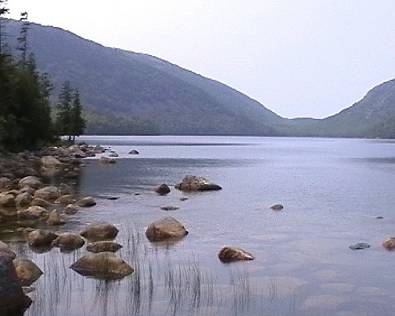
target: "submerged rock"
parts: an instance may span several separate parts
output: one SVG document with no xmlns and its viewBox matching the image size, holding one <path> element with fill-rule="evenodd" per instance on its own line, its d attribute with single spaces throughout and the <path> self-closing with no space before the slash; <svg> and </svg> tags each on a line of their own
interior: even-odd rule
<svg viewBox="0 0 395 316">
<path fill-rule="evenodd" d="M 115 164 L 116 162 L 117 161 L 113 158 L 107 157 L 102 156 L 104 157 L 101 157 L 99 161 L 102 163 L 107 164 Z"/>
<path fill-rule="evenodd" d="M 43 273 L 40 269 L 35 263 L 28 259 L 21 258 L 17 258 L 14 260 L 14 264 L 17 276 L 23 286 L 29 286 L 39 279 L 40 277 Z"/>
<path fill-rule="evenodd" d="M 26 238 L 30 247 L 50 247 L 54 239 L 55 240 L 58 236 L 58 235 L 52 232 L 39 229 L 35 230 L 34 230 L 28 234 Z"/>
<path fill-rule="evenodd" d="M 96 202 L 94 198 L 90 196 L 80 199 L 77 203 L 77 205 L 81 207 L 91 207 L 96 205 Z"/>
<path fill-rule="evenodd" d="M 225 246 L 227 247 L 222 248 L 220 252 L 218 254 L 219 259 L 223 262 L 243 261 L 244 260 L 254 260 L 255 258 L 253 255 L 246 251 L 242 249 L 235 247 Z"/>
<path fill-rule="evenodd" d="M 121 279 L 130 274 L 134 271 L 132 267 L 123 260 L 111 252 L 103 252 L 95 254 L 89 254 L 81 258 L 72 264 L 70 268 L 82 275 L 94 277 L 102 279 Z"/>
<path fill-rule="evenodd" d="M 115 226 L 109 223 L 108 223 L 102 222 L 104 223 L 97 223 L 88 225 L 86 229 L 79 234 L 91 241 L 96 241 L 111 240 L 115 239 L 119 231 Z"/>
<path fill-rule="evenodd" d="M 169 193 L 171 192 L 169 191 L 171 191 L 169 186 L 165 184 L 161 184 L 161 185 L 155 188 L 155 192 L 159 194 L 160 195 L 165 195 Z"/>
<path fill-rule="evenodd" d="M 72 215 L 76 214 L 79 210 L 79 207 L 73 204 L 70 204 L 66 206 L 64 210 L 64 213 L 68 215 Z"/>
<path fill-rule="evenodd" d="M 284 209 L 284 206 L 280 204 L 275 204 L 270 207 L 270 208 L 275 211 L 280 211 Z"/>
<path fill-rule="evenodd" d="M 205 178 L 188 175 L 189 176 L 185 176 L 181 183 L 177 184 L 175 187 L 180 190 L 183 191 L 213 191 L 220 190 L 223 188 L 222 187 L 216 184 L 211 182 Z"/>
<path fill-rule="evenodd" d="M 86 250 L 94 253 L 107 252 L 116 252 L 123 247 L 122 246 L 122 245 L 112 241 L 99 241 L 97 242 L 89 243 L 87 246 Z"/>
<path fill-rule="evenodd" d="M 85 242 L 79 235 L 71 233 L 62 233 L 52 242 L 52 246 L 57 247 L 58 247 L 63 251 L 70 251 L 78 249 L 82 247 L 85 243 Z"/>
<path fill-rule="evenodd" d="M 146 231 L 146 235 L 149 240 L 153 242 L 166 240 L 171 239 L 179 239 L 187 235 L 189 233 L 182 224 L 178 221 L 172 217 L 167 217 L 154 222 L 149 225 Z"/>
<path fill-rule="evenodd" d="M 31 299 L 25 295 L 22 289 L 21 283 L 17 276 L 14 265 L 12 259 L 8 256 L 3 256 L 0 252 L 0 315 L 9 315 L 22 316 L 25 310 L 29 307 L 31 303 Z"/>
<path fill-rule="evenodd" d="M 160 208 L 161 210 L 170 211 L 178 210 L 180 208 L 176 206 L 161 206 Z"/>
<path fill-rule="evenodd" d="M 366 243 L 362 243 L 364 242 L 360 243 L 357 243 L 348 247 L 351 249 L 354 250 L 360 250 L 370 248 L 370 245 Z"/>
<path fill-rule="evenodd" d="M 386 239 L 383 243 L 383 247 L 388 250 L 393 251 L 391 250 L 395 250 L 395 237 L 393 237 Z"/>
</svg>

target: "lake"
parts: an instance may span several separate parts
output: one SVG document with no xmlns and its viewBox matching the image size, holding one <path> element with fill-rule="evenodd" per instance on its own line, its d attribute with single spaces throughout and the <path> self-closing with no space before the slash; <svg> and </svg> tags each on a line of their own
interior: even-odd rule
<svg viewBox="0 0 395 316">
<path fill-rule="evenodd" d="M 34 253 L 14 235 L 3 235 L 11 241 L 14 250 L 33 259 L 45 273 L 34 285 L 35 290 L 31 295 L 34 302 L 25 315 L 31 316 L 132 315 L 241 315 L 382 316 L 395 314 L 395 277 L 393 270 L 395 254 L 382 248 L 382 240 L 395 235 L 395 142 L 384 140 L 240 137 L 112 137 L 86 136 L 79 139 L 88 143 L 109 146 L 120 155 L 115 165 L 104 165 L 93 159 L 89 160 L 75 185 L 79 194 L 96 196 L 98 206 L 82 210 L 71 218 L 61 230 L 79 232 L 88 223 L 105 220 L 114 224 L 121 230 L 116 240 L 123 245 L 119 255 L 136 269 L 134 273 L 120 281 L 101 281 L 80 276 L 68 267 L 85 253 L 84 249 L 68 254 L 61 254 L 57 248 L 43 254 Z M 145 229 L 152 221 L 171 215 L 184 224 L 189 233 L 183 240 L 171 244 L 152 244 L 144 236 Z M 205 177 L 222 186 L 222 190 L 217 192 L 183 193 L 174 189 L 166 196 L 158 196 L 152 189 L 163 182 L 173 186 L 189 174 Z M 225 245 L 239 246 L 255 255 L 255 261 L 222 264 L 216 254 Z M 368 249 L 352 251 L 348 246 L 363 241 L 372 245 Z M 285 208 L 279 212 L 271 211 L 270 205 L 282 203 Z M 177 211 L 162 211 L 160 206 L 179 206 Z M 127 155 L 132 148 L 141 152 L 138 156 Z M 107 197 L 120 197 L 112 201 Z"/>
</svg>

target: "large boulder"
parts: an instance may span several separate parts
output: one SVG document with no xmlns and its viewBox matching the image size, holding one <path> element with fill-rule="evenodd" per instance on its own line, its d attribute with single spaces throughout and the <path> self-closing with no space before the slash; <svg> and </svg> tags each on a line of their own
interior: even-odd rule
<svg viewBox="0 0 395 316">
<path fill-rule="evenodd" d="M 116 252 L 123 247 L 122 246 L 122 245 L 112 241 L 100 241 L 96 242 L 93 242 L 88 244 L 86 250 L 94 253 L 107 252 Z"/>
<path fill-rule="evenodd" d="M 47 186 L 35 191 L 34 198 L 39 198 L 43 199 L 47 201 L 55 201 L 60 195 L 58 188 L 54 186 Z"/>
<path fill-rule="evenodd" d="M 163 184 L 159 185 L 159 186 L 155 188 L 155 192 L 159 194 L 160 195 L 167 195 L 171 191 L 169 186 L 165 184 Z"/>
<path fill-rule="evenodd" d="M 222 187 L 216 184 L 211 182 L 205 178 L 188 175 L 189 176 L 185 176 L 181 183 L 180 183 L 175 186 L 177 190 L 186 191 L 213 191 L 220 190 L 223 188 Z"/>
<path fill-rule="evenodd" d="M 39 247 L 50 247 L 52 243 L 58 236 L 58 235 L 52 232 L 44 230 L 38 229 L 31 232 L 26 236 L 29 246 L 38 248 Z"/>
<path fill-rule="evenodd" d="M 83 207 L 91 207 L 97 204 L 94 198 L 90 196 L 87 197 L 81 198 L 77 203 L 78 206 Z"/>
<path fill-rule="evenodd" d="M 388 250 L 392 251 L 395 250 L 395 237 L 391 237 L 387 239 L 383 242 L 383 247 Z"/>
<path fill-rule="evenodd" d="M 58 168 L 62 166 L 62 163 L 56 158 L 52 156 L 45 156 L 40 159 L 41 165 L 43 168 L 47 168 L 49 169 L 54 168 Z"/>
<path fill-rule="evenodd" d="M 34 282 L 38 280 L 43 273 L 41 270 L 35 263 L 28 259 L 22 258 L 17 258 L 14 260 L 14 264 L 16 272 L 18 278 L 21 282 L 22 286 L 29 286 L 33 284 Z"/>
<path fill-rule="evenodd" d="M 227 247 L 222 248 L 218 254 L 219 259 L 223 262 L 243 261 L 244 260 L 253 260 L 255 259 L 253 255 L 246 251 L 242 249 L 235 247 L 225 246 Z"/>
<path fill-rule="evenodd" d="M 109 223 L 108 223 L 102 222 L 104 223 L 96 223 L 88 225 L 86 229 L 80 233 L 80 235 L 91 241 L 96 241 L 111 240 L 115 239 L 119 231 L 115 226 Z"/>
<path fill-rule="evenodd" d="M 0 254 L 0 315 L 9 316 L 22 316 L 25 310 L 29 307 L 31 303 L 31 299 L 25 295 L 22 289 L 21 283 L 17 276 L 14 265 L 12 260 L 9 256 Z"/>
<path fill-rule="evenodd" d="M 173 239 L 179 239 L 187 235 L 189 233 L 182 224 L 178 221 L 172 217 L 166 217 L 154 222 L 149 225 L 146 231 L 146 235 L 149 240 L 153 242 L 166 240 Z"/>
<path fill-rule="evenodd" d="M 38 189 L 42 186 L 42 182 L 41 181 L 38 177 L 34 176 L 29 176 L 22 178 L 18 183 L 18 187 L 20 188 L 27 187 L 25 186 L 30 187 L 34 189 Z"/>
<path fill-rule="evenodd" d="M 18 211 L 17 214 L 18 218 L 21 220 L 33 220 L 44 219 L 48 217 L 49 213 L 45 208 L 38 206 L 31 206 L 25 210 Z"/>
<path fill-rule="evenodd" d="M 23 192 L 25 193 L 20 193 L 15 199 L 16 206 L 20 208 L 20 207 L 24 207 L 30 205 L 30 204 L 32 200 L 32 195 L 28 192 Z"/>
<path fill-rule="evenodd" d="M 56 226 L 63 225 L 66 223 L 62 218 L 59 212 L 56 209 L 50 212 L 48 217 L 47 224 L 50 226 Z"/>
<path fill-rule="evenodd" d="M 15 195 L 6 192 L 1 194 L 0 195 L 0 207 L 14 207 L 16 206 Z"/>
<path fill-rule="evenodd" d="M 81 258 L 72 264 L 70 268 L 82 275 L 94 277 L 102 279 L 120 279 L 134 272 L 133 268 L 118 256 L 111 252 L 103 252 L 101 253 L 93 254 L 89 254 Z"/>
<path fill-rule="evenodd" d="M 16 257 L 16 256 L 15 252 L 11 250 L 7 244 L 1 241 L 0 242 L 0 256 L 7 256 L 11 258 L 11 259 L 15 259 Z"/>
<path fill-rule="evenodd" d="M 74 199 L 73 195 L 69 194 L 68 194 L 60 196 L 58 199 L 56 199 L 54 203 L 57 204 L 61 204 L 65 205 L 75 203 L 76 200 Z"/>
<path fill-rule="evenodd" d="M 81 248 L 84 244 L 85 242 L 79 235 L 71 233 L 62 233 L 52 242 L 52 246 L 57 247 L 59 247 L 61 251 L 70 251 L 75 250 Z"/>
</svg>

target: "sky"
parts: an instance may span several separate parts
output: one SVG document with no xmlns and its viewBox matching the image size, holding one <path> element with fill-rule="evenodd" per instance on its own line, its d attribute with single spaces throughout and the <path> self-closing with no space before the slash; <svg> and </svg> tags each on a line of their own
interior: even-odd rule
<svg viewBox="0 0 395 316">
<path fill-rule="evenodd" d="M 28 10 L 30 21 L 60 27 L 105 45 L 153 55 L 164 59 L 200 74 L 220 81 L 248 95 L 284 117 L 310 117 L 321 118 L 334 114 L 362 98 L 371 87 L 395 77 L 395 0 L 389 0 L 126 0 L 101 1 L 97 0 L 8 0 L 12 18 L 17 18 L 20 11 Z"/>
</svg>

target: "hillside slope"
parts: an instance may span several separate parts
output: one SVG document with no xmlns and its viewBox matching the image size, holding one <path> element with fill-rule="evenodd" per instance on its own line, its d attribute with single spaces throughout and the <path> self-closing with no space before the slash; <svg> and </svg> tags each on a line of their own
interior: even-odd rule
<svg viewBox="0 0 395 316">
<path fill-rule="evenodd" d="M 149 120 L 161 134 L 220 134 L 255 135 L 276 135 L 274 124 L 283 119 L 267 109 L 262 105 L 243 94 L 221 83 L 206 78 L 160 59 L 151 56 L 105 47 L 58 28 L 32 24 L 30 32 L 30 46 L 36 57 L 40 70 L 48 72 L 57 88 L 67 79 L 80 90 L 85 104 L 94 110 L 124 114 L 143 120 Z M 19 29 L 18 22 L 10 20 L 6 27 L 11 39 L 15 39 Z"/>
</svg>

